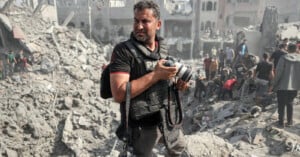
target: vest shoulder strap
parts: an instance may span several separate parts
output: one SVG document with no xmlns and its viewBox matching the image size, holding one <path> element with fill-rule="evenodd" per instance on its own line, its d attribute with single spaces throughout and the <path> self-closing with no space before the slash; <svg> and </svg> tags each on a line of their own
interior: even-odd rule
<svg viewBox="0 0 300 157">
<path fill-rule="evenodd" d="M 126 46 L 130 49 L 130 51 L 140 65 L 141 61 L 141 59 L 140 61 L 139 56 L 136 50 L 136 49 L 130 40 L 128 40 L 125 42 Z"/>
<path fill-rule="evenodd" d="M 159 51 L 161 58 L 167 58 L 165 57 L 169 56 L 168 49 L 168 45 L 162 40 L 160 40 L 160 50 Z"/>
<path fill-rule="evenodd" d="M 146 48 L 140 45 L 135 43 L 130 39 L 126 41 L 125 42 L 126 46 L 128 47 L 134 56 L 135 57 L 139 57 L 139 53 L 136 51 L 141 51 L 141 53 L 144 53 L 147 57 L 147 52 Z M 160 40 L 159 43 L 159 52 L 160 58 L 165 58 L 169 55 L 168 50 L 168 45 L 164 42 L 162 41 L 164 40 Z"/>
</svg>

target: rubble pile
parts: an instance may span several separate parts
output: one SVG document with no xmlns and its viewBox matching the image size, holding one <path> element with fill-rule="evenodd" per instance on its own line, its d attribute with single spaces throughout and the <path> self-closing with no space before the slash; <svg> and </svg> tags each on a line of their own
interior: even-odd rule
<svg viewBox="0 0 300 157">
<path fill-rule="evenodd" d="M 222 151 L 223 147 L 228 148 L 225 156 L 272 156 L 280 156 L 282 155 L 291 157 L 300 155 L 299 146 L 300 137 L 298 136 L 300 132 L 300 126 L 298 123 L 292 127 L 288 128 L 280 128 L 276 127 L 277 117 L 277 105 L 275 99 L 264 106 L 255 106 L 251 95 L 245 99 L 238 101 L 222 101 L 211 103 L 209 101 L 202 103 L 195 101 L 190 102 L 190 106 L 186 107 L 185 110 L 186 115 L 184 125 L 185 133 L 192 136 L 200 134 L 209 133 L 215 135 L 219 138 L 223 139 L 228 143 L 220 146 L 220 142 L 205 141 L 212 135 L 202 135 L 201 142 L 203 144 L 207 147 L 206 150 L 210 150 L 217 154 L 201 152 L 202 156 L 223 156 L 218 154 L 218 151 Z M 230 155 L 231 150 L 228 145 L 232 146 L 243 154 Z M 197 151 L 202 150 L 199 145 Z M 299 98 L 298 98 L 296 103 L 297 105 L 299 102 Z M 208 139 L 214 140 L 215 137 Z M 215 148 L 216 145 L 220 147 Z M 194 141 L 195 137 L 191 140 Z"/>
<path fill-rule="evenodd" d="M 23 74 L 17 73 L 0 82 L 0 124 L 1 128 L 0 137 L 0 156 L 12 157 L 17 156 L 33 156 L 42 157 L 46 156 L 109 157 L 117 156 L 121 150 L 121 145 L 117 141 L 114 132 L 119 123 L 120 116 L 118 104 L 99 98 L 99 81 L 102 64 L 107 62 L 107 56 L 112 50 L 112 45 L 103 45 L 86 38 L 79 30 L 58 26 L 50 22 L 44 21 L 39 14 L 33 15 L 31 10 L 25 7 L 21 8 L 14 7 L 6 14 L 13 25 L 19 25 L 27 37 L 21 41 L 31 52 L 34 59 L 32 66 L 28 68 L 29 71 Z M 200 103 L 193 99 L 193 92 L 185 94 L 184 104 L 185 114 L 184 130 L 187 140 L 186 156 L 194 157 L 227 156 L 243 157 L 248 156 L 252 157 L 277 155 L 300 156 L 300 145 L 299 140 L 300 128 L 298 124 L 291 128 L 280 129 L 271 125 L 276 119 L 276 105 L 274 101 L 266 107 L 254 106 L 251 98 L 235 101 L 206 102 Z M 159 156 L 163 154 L 164 148 L 160 147 L 155 149 Z"/>
<path fill-rule="evenodd" d="M 19 25 L 26 35 L 25 39 L 21 41 L 30 49 L 34 58 L 33 64 L 28 70 L 30 71 L 23 74 L 17 73 L 6 79 L 0 81 L 0 108 L 0 123 L 2 130 L 0 133 L 0 156 L 59 156 L 102 156 L 109 154 L 115 139 L 114 132 L 116 126 L 119 118 L 118 109 L 118 105 L 106 103 L 99 97 L 99 81 L 101 69 L 101 65 L 107 61 L 104 57 L 105 53 L 102 46 L 86 38 L 79 30 L 60 27 L 41 19 L 38 15 L 33 16 L 31 11 L 26 8 L 14 8 L 7 15 L 13 25 Z"/>
</svg>

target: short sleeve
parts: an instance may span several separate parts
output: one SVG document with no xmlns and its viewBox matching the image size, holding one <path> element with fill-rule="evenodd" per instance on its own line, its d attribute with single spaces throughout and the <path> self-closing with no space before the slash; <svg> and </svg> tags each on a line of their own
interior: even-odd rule
<svg viewBox="0 0 300 157">
<path fill-rule="evenodd" d="M 131 60 L 132 56 L 129 55 L 129 51 L 128 50 L 123 43 L 116 45 L 114 49 L 113 50 L 111 58 L 111 62 L 110 71 L 111 73 L 118 72 L 125 72 L 130 73 L 131 69 Z"/>
</svg>

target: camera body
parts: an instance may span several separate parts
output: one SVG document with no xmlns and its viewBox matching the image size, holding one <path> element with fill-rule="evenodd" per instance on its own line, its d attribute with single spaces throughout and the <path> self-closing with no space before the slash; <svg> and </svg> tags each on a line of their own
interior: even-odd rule
<svg viewBox="0 0 300 157">
<path fill-rule="evenodd" d="M 176 76 L 183 80 L 183 81 L 187 82 L 191 79 L 192 75 L 192 70 L 184 65 L 178 61 L 173 57 L 169 56 L 168 56 L 165 58 L 166 62 L 165 61 L 164 66 L 171 67 L 177 67 L 178 69 L 178 73 L 177 71 Z"/>
</svg>

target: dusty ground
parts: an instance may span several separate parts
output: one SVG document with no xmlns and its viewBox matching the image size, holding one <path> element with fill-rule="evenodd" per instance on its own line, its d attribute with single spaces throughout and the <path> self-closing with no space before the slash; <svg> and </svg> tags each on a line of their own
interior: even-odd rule
<svg viewBox="0 0 300 157">
<path fill-rule="evenodd" d="M 14 157 L 21 156 L 28 157 L 32 156 L 39 157 L 51 156 L 60 157 L 112 157 L 117 155 L 121 149 L 121 143 L 117 141 L 114 132 L 119 122 L 118 104 L 99 98 L 99 87 L 100 67 L 106 60 L 107 52 L 111 51 L 111 46 L 99 44 L 86 38 L 77 30 L 53 26 L 53 24 L 43 20 L 37 15 L 32 17 L 32 11 L 25 8 L 14 8 L 7 16 L 12 24 L 18 24 L 26 34 L 26 38 L 21 42 L 33 49 L 34 63 L 25 74 L 16 73 L 12 76 L 0 82 L 0 129 L 0 157 Z M 295 106 L 295 125 L 289 128 L 278 129 L 274 124 L 277 120 L 276 105 L 276 99 L 262 112 L 251 114 L 254 103 L 251 97 L 242 101 L 216 101 L 201 103 L 193 99 L 193 86 L 190 92 L 183 93 L 183 101 L 185 117 L 184 128 L 188 145 L 185 156 L 198 157 L 228 157 L 232 156 L 249 157 L 283 156 L 287 157 L 300 156 L 300 105 L 298 97 Z M 165 148 L 160 144 L 154 151 L 161 157 Z"/>
</svg>

